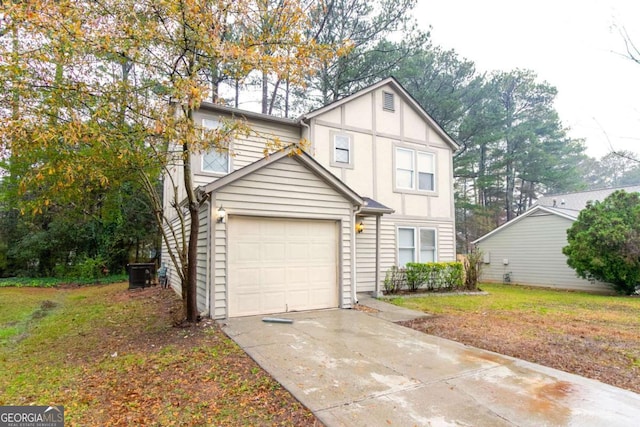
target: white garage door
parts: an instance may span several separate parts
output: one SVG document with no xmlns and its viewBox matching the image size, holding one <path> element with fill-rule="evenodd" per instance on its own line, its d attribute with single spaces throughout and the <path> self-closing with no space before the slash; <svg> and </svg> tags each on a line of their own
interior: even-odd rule
<svg viewBox="0 0 640 427">
<path fill-rule="evenodd" d="M 229 317 L 338 307 L 337 254 L 337 223 L 333 221 L 273 219 L 231 216 L 228 221 L 228 267 Z"/>
</svg>

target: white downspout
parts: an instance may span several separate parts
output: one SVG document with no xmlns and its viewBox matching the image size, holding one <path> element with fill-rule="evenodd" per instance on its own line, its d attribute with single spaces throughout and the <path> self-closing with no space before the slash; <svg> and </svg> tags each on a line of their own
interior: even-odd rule
<svg viewBox="0 0 640 427">
<path fill-rule="evenodd" d="M 357 271 L 356 238 L 356 215 L 361 212 L 361 207 L 354 207 L 354 211 L 352 216 L 351 231 L 351 236 L 352 242 L 351 247 L 352 271 L 351 278 L 352 276 L 351 292 L 352 304 L 358 304 L 357 293 Z"/>
</svg>

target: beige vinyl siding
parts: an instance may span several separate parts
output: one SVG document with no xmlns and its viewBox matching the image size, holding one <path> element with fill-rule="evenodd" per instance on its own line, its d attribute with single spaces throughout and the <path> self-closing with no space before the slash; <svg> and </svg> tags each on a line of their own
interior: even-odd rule
<svg viewBox="0 0 640 427">
<path fill-rule="evenodd" d="M 270 123 L 258 120 L 250 120 L 245 123 L 251 128 L 251 132 L 247 135 L 239 135 L 233 142 L 231 148 L 231 171 L 238 170 L 252 163 L 265 157 L 265 150 L 277 141 L 284 146 L 300 142 L 301 138 L 300 128 L 296 126 L 279 123 Z M 203 186 L 214 181 L 219 177 L 211 174 L 194 173 L 194 180 L 195 186 Z M 200 111 L 195 115 L 195 120 L 200 122 L 204 119 L 220 120 L 221 115 L 207 112 Z M 201 155 L 197 154 L 192 159 L 199 165 L 202 160 Z M 273 152 L 273 147 L 267 151 Z M 194 171 L 200 169 L 194 167 Z"/>
<path fill-rule="evenodd" d="M 339 282 L 341 286 L 339 298 L 341 307 L 347 308 L 351 307 L 351 253 L 352 205 L 338 193 L 295 159 L 285 157 L 250 174 L 226 186 L 214 193 L 215 205 L 214 210 L 222 205 L 229 216 L 236 215 L 263 217 L 335 220 L 341 223 L 341 232 L 338 240 L 341 244 Z M 214 251 L 215 283 L 215 291 L 213 297 L 213 311 L 216 318 L 226 317 L 226 306 L 227 296 L 225 287 L 227 282 L 226 267 L 226 224 L 215 224 L 215 247 Z"/>
<path fill-rule="evenodd" d="M 181 281 L 175 266 L 170 257 L 164 240 L 163 239 L 161 261 L 168 269 L 168 275 L 167 277 L 169 285 L 181 296 Z M 175 218 L 171 223 L 171 227 L 175 232 L 176 237 L 179 243 L 181 240 L 180 226 L 179 219 Z M 171 232 L 167 232 L 169 226 L 165 225 L 164 228 L 168 238 L 169 244 L 173 251 L 176 251 L 176 240 Z M 190 222 L 187 218 L 187 229 Z M 177 252 L 175 254 L 176 258 L 178 258 Z"/>
<path fill-rule="evenodd" d="M 453 222 L 439 222 L 437 226 L 438 262 L 448 262 L 456 260 L 455 229 L 455 226 Z"/>
<path fill-rule="evenodd" d="M 380 251 L 380 289 L 382 289 L 383 281 L 387 270 L 397 264 L 397 247 L 396 243 L 397 227 L 411 227 L 436 229 L 437 239 L 437 256 L 439 262 L 455 261 L 455 235 L 453 222 L 429 221 L 414 219 L 401 219 L 393 215 L 384 215 L 381 220 Z M 373 292 L 375 288 L 375 217 L 366 217 L 363 221 L 366 230 L 356 236 L 357 250 L 356 260 L 357 266 L 357 292 Z M 358 217 L 358 221 L 363 220 Z"/>
<path fill-rule="evenodd" d="M 209 239 L 209 204 L 207 203 L 200 208 L 199 214 L 200 226 L 198 231 L 196 279 L 197 283 L 196 294 L 197 292 L 197 307 L 199 312 L 203 313 L 207 313 L 207 292 L 209 253 L 210 242 Z M 163 241 L 161 262 L 168 268 L 168 279 L 169 283 L 177 293 L 181 295 L 181 282 L 175 266 L 171 260 L 164 242 Z M 179 218 L 175 218 L 171 223 L 171 226 L 174 230 L 179 244 L 182 241 Z M 167 233 L 172 250 L 176 251 L 176 241 L 171 233 Z M 185 218 L 185 231 L 188 237 L 191 222 L 190 217 Z M 167 225 L 164 230 L 168 230 Z"/>
<path fill-rule="evenodd" d="M 551 213 L 540 212 L 530 215 L 510 225 L 481 241 L 477 245 L 484 254 L 489 263 L 483 264 L 481 280 L 489 282 L 503 282 L 504 273 L 510 273 L 512 283 L 526 285 L 553 287 L 565 289 L 600 291 L 607 289 L 605 285 L 597 283 L 593 284 L 576 276 L 575 272 L 566 263 L 566 257 L 562 252 L 562 248 L 567 245 L 566 231 L 572 224 L 571 220 Z M 509 261 L 507 265 L 503 264 L 505 260 Z"/>
<path fill-rule="evenodd" d="M 197 307 L 199 312 L 208 314 L 207 299 L 207 295 L 209 252 L 210 244 L 209 235 L 209 217 L 210 207 L 209 203 L 205 203 L 200 209 L 199 214 L 199 224 L 197 250 L 197 266 L 196 270 L 197 278 Z"/>
<path fill-rule="evenodd" d="M 212 225 L 214 232 L 212 269 L 213 279 L 213 291 L 210 297 L 212 299 L 210 309 L 212 317 L 217 319 L 226 317 L 227 294 L 226 290 L 227 276 L 227 259 L 226 250 L 227 246 L 226 223 L 217 223 L 213 222 Z"/>
<path fill-rule="evenodd" d="M 362 221 L 365 227 L 364 231 L 356 236 L 356 240 L 357 286 L 357 292 L 371 292 L 375 290 L 375 260 L 376 224 L 376 217 L 357 218 Z M 380 223 L 381 232 L 380 235 L 380 269 L 379 276 L 381 290 L 385 274 L 388 269 L 395 264 L 395 227 L 393 222 L 388 220 L 383 216 Z"/>
</svg>

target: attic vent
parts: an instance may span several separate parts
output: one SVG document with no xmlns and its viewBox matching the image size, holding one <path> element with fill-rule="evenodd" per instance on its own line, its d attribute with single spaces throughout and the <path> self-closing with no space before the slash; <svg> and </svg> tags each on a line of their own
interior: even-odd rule
<svg viewBox="0 0 640 427">
<path fill-rule="evenodd" d="M 395 111 L 395 105 L 394 94 L 389 92 L 383 92 L 383 110 L 392 112 Z"/>
</svg>

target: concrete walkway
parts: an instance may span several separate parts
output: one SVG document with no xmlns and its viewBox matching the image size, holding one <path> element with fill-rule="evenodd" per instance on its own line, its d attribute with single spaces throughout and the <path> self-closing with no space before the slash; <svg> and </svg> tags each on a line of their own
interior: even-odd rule
<svg viewBox="0 0 640 427">
<path fill-rule="evenodd" d="M 331 310 L 284 314 L 275 316 L 294 320 L 292 324 L 264 323 L 261 316 L 229 319 L 223 324 L 224 331 L 242 347 L 249 355 L 317 416 L 326 426 L 624 426 L 640 426 L 640 395 L 575 375 L 424 334 L 391 322 L 425 315 L 375 300 L 360 300 L 362 304 L 378 309 L 378 313 L 368 313 L 352 310 Z"/>
</svg>

